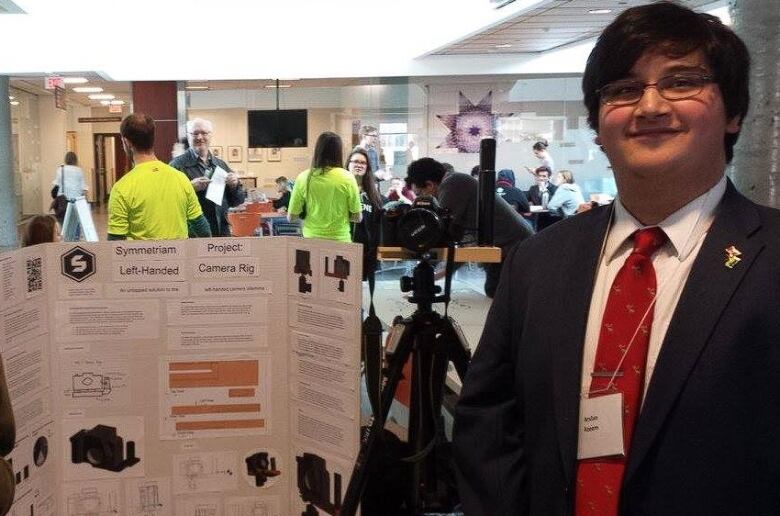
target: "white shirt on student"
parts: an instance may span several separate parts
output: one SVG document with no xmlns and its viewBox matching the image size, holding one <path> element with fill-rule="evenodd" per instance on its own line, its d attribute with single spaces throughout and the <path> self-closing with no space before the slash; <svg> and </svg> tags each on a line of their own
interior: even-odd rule
<svg viewBox="0 0 780 516">
<path fill-rule="evenodd" d="M 646 366 L 643 399 L 648 387 L 669 325 L 693 264 L 714 218 L 716 209 L 726 190 L 726 180 L 725 176 L 713 188 L 675 212 L 658 224 L 668 237 L 667 241 L 654 255 L 652 259 L 656 275 L 657 295 L 655 305 Z M 633 249 L 632 233 L 645 227 L 626 210 L 618 198 L 614 202 L 613 220 L 605 240 L 597 271 L 589 312 L 583 354 L 583 364 L 581 382 L 581 391 L 584 396 L 589 391 L 603 316 L 610 288 L 618 272 Z"/>
</svg>

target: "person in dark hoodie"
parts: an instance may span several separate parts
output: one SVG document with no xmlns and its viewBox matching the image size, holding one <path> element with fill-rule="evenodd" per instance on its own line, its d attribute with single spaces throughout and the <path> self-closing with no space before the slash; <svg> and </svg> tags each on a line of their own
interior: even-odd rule
<svg viewBox="0 0 780 516">
<path fill-rule="evenodd" d="M 503 169 L 498 172 L 496 179 L 496 192 L 520 214 L 525 214 L 530 212 L 530 208 L 528 200 L 524 192 L 515 187 L 515 176 L 513 170 L 509 169 Z"/>
</svg>

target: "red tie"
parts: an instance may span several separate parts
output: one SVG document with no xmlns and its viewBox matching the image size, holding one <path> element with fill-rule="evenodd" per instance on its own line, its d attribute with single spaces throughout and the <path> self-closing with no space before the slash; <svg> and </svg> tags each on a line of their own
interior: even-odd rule
<svg viewBox="0 0 780 516">
<path fill-rule="evenodd" d="M 594 368 L 590 389 L 591 397 L 623 392 L 623 421 L 624 447 L 627 455 L 642 398 L 648 346 L 653 317 L 653 303 L 656 293 L 656 279 L 651 257 L 667 239 L 665 233 L 658 226 L 639 230 L 633 234 L 634 248 L 615 278 L 609 293 L 602 320 Z M 617 516 L 619 495 L 626 462 L 626 457 L 583 459 L 578 464 L 576 494 L 576 516 Z M 613 371 L 621 372 L 612 379 Z"/>
</svg>

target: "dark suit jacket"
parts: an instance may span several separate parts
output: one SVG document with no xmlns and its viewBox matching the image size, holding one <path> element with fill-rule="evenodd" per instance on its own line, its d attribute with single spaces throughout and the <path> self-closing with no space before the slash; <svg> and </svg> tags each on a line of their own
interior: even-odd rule
<svg viewBox="0 0 780 516">
<path fill-rule="evenodd" d="M 528 193 L 528 199 L 530 203 L 539 206 L 543 205 L 540 192 L 538 184 L 534 184 L 529 188 Z M 549 199 L 551 199 L 555 192 L 558 187 L 550 182 L 548 185 L 547 190 L 549 194 Z"/>
<path fill-rule="evenodd" d="M 8 513 L 13 502 L 15 490 L 15 478 L 10 463 L 3 457 L 9 454 L 14 448 L 16 437 L 15 422 L 4 371 L 1 359 L 0 361 L 0 455 L 4 456 L 0 458 L 0 515 L 4 515 Z"/>
<path fill-rule="evenodd" d="M 230 236 L 230 228 L 227 218 L 228 209 L 243 203 L 246 197 L 246 192 L 240 182 L 236 187 L 226 186 L 222 204 L 218 205 L 207 199 L 205 189 L 196 193 L 204 215 L 210 224 L 212 236 Z M 170 161 L 170 166 L 184 172 L 191 180 L 204 176 L 197 157 L 191 149 Z M 223 160 L 212 155 L 211 157 L 212 163 L 228 172 L 233 172 Z"/>
<path fill-rule="evenodd" d="M 713 223 L 697 256 L 667 332 L 630 447 L 621 497 L 621 515 L 770 516 L 780 513 L 780 212 L 748 201 L 729 184 Z M 583 343 L 594 278 L 610 208 L 604 206 L 566 220 L 522 243 L 507 262 L 478 348 L 469 369 L 456 412 L 454 440 L 463 503 L 466 515 L 572 515 L 575 486 L 578 418 Z M 742 260 L 732 269 L 725 267 L 725 248 L 733 245 L 740 251 Z"/>
</svg>

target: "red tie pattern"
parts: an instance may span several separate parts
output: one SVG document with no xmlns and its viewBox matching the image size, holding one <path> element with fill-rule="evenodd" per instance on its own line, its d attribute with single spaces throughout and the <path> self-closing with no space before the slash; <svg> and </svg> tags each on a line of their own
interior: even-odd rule
<svg viewBox="0 0 780 516">
<path fill-rule="evenodd" d="M 634 248 L 615 278 L 608 296 L 602 320 L 594 368 L 601 375 L 591 377 L 590 397 L 623 392 L 623 423 L 624 445 L 627 455 L 642 398 L 648 346 L 653 317 L 653 307 L 656 294 L 656 279 L 651 257 L 666 241 L 666 234 L 658 226 L 639 230 L 633 234 Z M 605 458 L 582 459 L 578 464 L 576 492 L 576 516 L 617 516 L 618 506 L 621 485 L 626 463 L 626 457 Z M 623 373 L 612 378 L 612 372 L 617 370 Z"/>
</svg>

